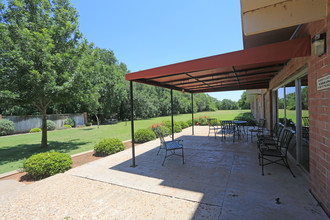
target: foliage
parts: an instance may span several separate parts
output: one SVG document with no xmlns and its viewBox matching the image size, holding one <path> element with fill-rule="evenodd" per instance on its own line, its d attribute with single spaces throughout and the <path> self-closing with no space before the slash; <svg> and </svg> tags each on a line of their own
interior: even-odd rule
<svg viewBox="0 0 330 220">
<path fill-rule="evenodd" d="M 71 127 L 75 127 L 75 123 L 76 124 L 74 120 L 71 118 L 67 118 L 64 123 L 64 125 L 70 125 Z"/>
<path fill-rule="evenodd" d="M 188 123 L 183 121 L 179 121 L 178 123 L 179 123 L 182 129 L 188 128 L 189 127 Z"/>
<path fill-rule="evenodd" d="M 162 123 L 154 123 L 151 127 L 151 128 L 154 132 L 156 135 L 155 128 L 157 128 L 158 129 L 160 133 L 164 136 L 168 136 L 171 132 L 169 128 L 167 127 Z"/>
<path fill-rule="evenodd" d="M 210 125 L 213 126 L 220 125 L 220 121 L 218 119 L 214 118 L 215 119 L 210 120 Z"/>
<path fill-rule="evenodd" d="M 195 118 L 196 122 L 195 126 L 196 125 L 208 125 L 208 119 L 207 121 L 208 117 L 206 116 L 201 116 L 197 118 Z"/>
<path fill-rule="evenodd" d="M 63 125 L 64 128 L 72 128 L 72 126 L 68 124 Z"/>
<path fill-rule="evenodd" d="M 80 100 L 90 94 L 84 91 L 93 91 L 90 87 L 90 75 L 82 74 L 81 68 L 84 64 L 81 58 L 85 56 L 85 52 L 87 47 L 87 41 L 83 39 L 79 30 L 78 17 L 78 12 L 72 6 L 68 0 L 53 0 L 55 1 L 42 0 L 36 1 L 12 0 L 0 11 L 0 73 L 0 93 L 5 94 L 12 105 L 33 105 L 43 115 L 42 128 L 42 147 L 47 147 L 47 134 L 46 115 L 48 107 L 52 104 L 57 104 L 64 103 L 71 99 Z"/>
<path fill-rule="evenodd" d="M 249 126 L 256 126 L 257 124 L 257 122 L 252 113 L 248 112 L 243 112 L 245 113 L 240 113 L 240 114 L 236 116 L 234 120 L 247 121 L 246 125 Z"/>
<path fill-rule="evenodd" d="M 86 122 L 85 125 L 87 126 L 91 126 L 93 124 L 90 122 Z"/>
<path fill-rule="evenodd" d="M 247 95 L 245 90 L 242 95 L 241 96 L 241 97 L 238 101 L 238 105 L 240 109 L 250 109 L 250 103 L 248 99 L 247 101 Z"/>
<path fill-rule="evenodd" d="M 189 126 L 192 126 L 192 120 L 191 119 L 187 121 L 186 121 Z M 196 118 L 194 118 L 194 124 L 195 126 L 198 121 L 198 119 Z"/>
<path fill-rule="evenodd" d="M 295 92 L 290 93 L 286 94 L 286 109 L 289 110 L 295 110 L 296 106 L 296 101 L 295 96 L 296 96 Z M 301 88 L 302 110 L 308 110 L 308 86 Z M 280 109 L 284 109 L 284 98 L 280 98 L 279 100 L 278 98 L 278 108 Z"/>
<path fill-rule="evenodd" d="M 53 121 L 49 120 L 47 120 L 47 130 L 50 131 L 55 130 L 56 129 L 56 125 Z"/>
<path fill-rule="evenodd" d="M 238 109 L 238 105 L 237 102 L 227 99 L 223 99 L 220 104 L 220 106 L 219 110 L 236 110 Z"/>
<path fill-rule="evenodd" d="M 33 128 L 28 132 L 30 133 L 34 133 L 43 131 L 39 128 Z"/>
<path fill-rule="evenodd" d="M 182 131 L 182 129 L 180 123 L 179 123 L 175 121 L 173 121 L 173 125 L 174 133 L 178 133 Z M 167 121 L 163 121 L 162 124 L 168 128 L 171 134 L 172 132 L 172 122 L 169 120 L 165 120 Z"/>
<path fill-rule="evenodd" d="M 96 154 L 96 155 L 103 156 L 110 155 L 116 153 L 125 149 L 125 145 L 119 139 L 115 138 L 108 138 L 102 140 L 98 143 L 94 145 L 94 150 Z"/>
<path fill-rule="evenodd" d="M 23 167 L 26 172 L 32 177 L 36 179 L 40 179 L 44 178 L 60 173 L 64 172 L 70 169 L 71 168 L 72 160 L 71 156 L 67 154 L 63 153 L 55 152 L 44 152 L 46 153 L 42 153 L 36 154 L 30 157 L 25 161 L 23 163 Z"/>
<path fill-rule="evenodd" d="M 9 120 L 5 119 L 1 119 L 0 122 L 0 136 L 8 135 L 14 133 L 15 129 L 15 126 L 13 122 Z"/>
<path fill-rule="evenodd" d="M 138 143 L 142 143 L 156 139 L 156 135 L 155 134 L 152 130 L 148 129 L 139 129 L 139 130 L 135 132 L 134 137 L 136 142 Z"/>
</svg>

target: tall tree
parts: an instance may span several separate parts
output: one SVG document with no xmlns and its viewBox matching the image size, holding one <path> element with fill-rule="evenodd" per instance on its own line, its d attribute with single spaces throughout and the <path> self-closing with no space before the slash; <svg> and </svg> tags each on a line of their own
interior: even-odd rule
<svg viewBox="0 0 330 220">
<path fill-rule="evenodd" d="M 50 104 L 63 103 L 78 95 L 81 95 L 81 84 L 84 77 L 80 74 L 79 69 L 80 60 L 84 53 L 87 47 L 87 42 L 82 39 L 82 35 L 79 31 L 78 16 L 76 9 L 72 7 L 68 0 L 9 0 L 6 7 L 1 3 L 0 20 L 0 88 L 2 94 L 6 93 L 13 103 L 22 104 L 32 104 L 39 110 L 42 115 L 42 136 L 41 147 L 47 147 L 47 138 L 46 111 Z"/>
<path fill-rule="evenodd" d="M 238 105 L 240 109 L 250 109 L 250 102 L 251 101 L 247 100 L 247 96 L 246 91 L 244 91 L 241 96 L 241 97 L 238 101 Z"/>
</svg>

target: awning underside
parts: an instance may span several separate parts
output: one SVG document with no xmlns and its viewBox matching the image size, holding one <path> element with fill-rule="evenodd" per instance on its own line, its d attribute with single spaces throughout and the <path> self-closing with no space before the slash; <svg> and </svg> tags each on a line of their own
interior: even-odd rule
<svg viewBox="0 0 330 220">
<path fill-rule="evenodd" d="M 289 59 L 297 57 L 310 56 L 310 39 L 308 38 L 297 39 L 263 46 L 199 59 L 164 66 L 132 73 L 126 74 L 126 80 L 128 80 L 171 89 L 193 93 L 198 93 L 222 91 L 240 90 L 253 89 L 268 88 L 270 80 L 280 71 Z"/>
</svg>

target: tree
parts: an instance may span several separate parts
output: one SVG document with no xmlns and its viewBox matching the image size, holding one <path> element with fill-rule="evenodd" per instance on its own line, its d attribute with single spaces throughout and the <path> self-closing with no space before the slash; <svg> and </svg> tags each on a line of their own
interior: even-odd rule
<svg viewBox="0 0 330 220">
<path fill-rule="evenodd" d="M 247 100 L 247 96 L 246 91 L 244 91 L 241 96 L 241 97 L 238 101 L 238 105 L 240 109 L 250 109 L 250 102 L 251 101 Z"/>
<path fill-rule="evenodd" d="M 84 54 L 87 48 L 87 42 L 82 39 L 82 35 L 79 31 L 78 16 L 76 9 L 72 7 L 68 0 L 54 0 L 51 2 L 47 0 L 9 0 L 7 8 L 1 3 L 0 10 L 0 74 L 0 90 L 10 95 L 11 103 L 23 105 L 26 104 L 34 105 L 42 115 L 42 136 L 41 147 L 47 147 L 47 139 L 46 112 L 48 107 L 52 104 L 64 103 L 71 99 L 76 99 L 80 95 L 84 95 L 83 91 L 86 77 L 79 72 L 79 65 L 81 65 L 81 58 Z"/>
<path fill-rule="evenodd" d="M 221 102 L 220 107 L 221 110 L 237 110 L 238 108 L 237 102 L 227 99 L 223 99 Z"/>
</svg>

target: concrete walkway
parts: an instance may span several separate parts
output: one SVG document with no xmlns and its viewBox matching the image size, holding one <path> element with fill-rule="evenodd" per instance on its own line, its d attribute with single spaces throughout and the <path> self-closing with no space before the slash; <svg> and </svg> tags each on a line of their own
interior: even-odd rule
<svg viewBox="0 0 330 220">
<path fill-rule="evenodd" d="M 70 170 L 64 174 L 60 174 L 15 190 L 3 193 L 0 197 L 0 219 L 139 219 L 329 219 L 308 191 L 308 182 L 296 166 L 292 165 L 292 169 L 298 178 L 293 178 L 289 171 L 284 167 L 273 165 L 265 166 L 265 176 L 261 176 L 261 167 L 258 166 L 256 145 L 243 140 L 233 143 L 230 138 L 223 142 L 219 138 L 207 137 L 208 127 L 196 127 L 195 136 L 191 136 L 191 129 L 187 129 L 175 136 L 184 140 L 185 164 L 183 165 L 180 157 L 174 157 L 168 158 L 163 166 L 161 166 L 164 154 L 163 150 L 157 157 L 159 140 L 152 141 L 138 146 L 136 150 L 136 161 L 138 165 L 135 169 L 131 167 L 131 150 L 124 151 Z"/>
</svg>

